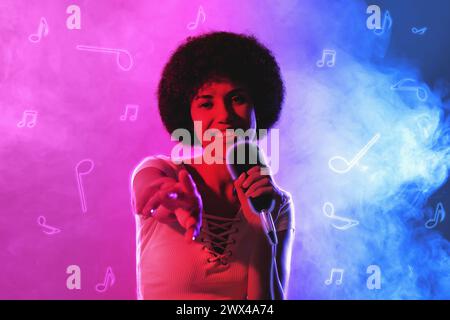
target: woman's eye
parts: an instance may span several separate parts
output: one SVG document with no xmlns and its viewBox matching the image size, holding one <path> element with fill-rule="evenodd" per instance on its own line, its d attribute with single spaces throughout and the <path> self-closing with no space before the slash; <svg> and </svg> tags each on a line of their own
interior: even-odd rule
<svg viewBox="0 0 450 320">
<path fill-rule="evenodd" d="M 200 105 L 200 107 L 207 108 L 211 107 L 213 105 L 210 103 L 204 103 Z"/>
<path fill-rule="evenodd" d="M 241 104 L 246 102 L 245 98 L 242 96 L 233 96 L 232 101 L 233 99 L 233 103 L 234 102 Z"/>
</svg>

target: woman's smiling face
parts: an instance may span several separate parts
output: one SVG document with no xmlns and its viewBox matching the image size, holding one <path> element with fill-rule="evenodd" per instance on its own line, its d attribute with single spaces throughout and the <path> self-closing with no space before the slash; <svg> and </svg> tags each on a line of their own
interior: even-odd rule
<svg viewBox="0 0 450 320">
<path fill-rule="evenodd" d="M 211 129 L 219 129 L 225 137 L 226 129 L 242 129 L 245 131 L 251 128 L 256 130 L 256 124 L 254 121 L 254 111 L 253 102 L 249 93 L 246 88 L 225 78 L 221 78 L 206 82 L 197 92 L 191 102 L 190 112 L 192 121 L 201 121 L 201 129 L 196 126 L 195 131 L 198 138 L 202 140 L 203 149 L 211 141 L 203 141 L 202 137 L 205 131 Z"/>
</svg>

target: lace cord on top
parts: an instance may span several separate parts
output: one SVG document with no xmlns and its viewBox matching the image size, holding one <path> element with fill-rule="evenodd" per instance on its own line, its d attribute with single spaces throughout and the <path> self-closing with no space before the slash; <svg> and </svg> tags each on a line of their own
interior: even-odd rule
<svg viewBox="0 0 450 320">
<path fill-rule="evenodd" d="M 203 218 L 206 220 L 208 225 L 206 229 L 201 229 L 205 234 L 209 236 L 209 238 L 201 237 L 201 241 L 210 245 L 211 246 L 205 245 L 202 247 L 207 250 L 213 257 L 208 258 L 209 263 L 219 260 L 224 265 L 228 263 L 228 259 L 232 254 L 232 250 L 225 250 L 228 244 L 235 244 L 235 240 L 228 236 L 239 231 L 239 228 L 232 228 L 233 224 L 242 220 L 239 217 L 235 218 L 228 218 L 206 214 L 203 214 Z M 222 232 L 215 233 L 211 231 L 211 229 L 218 230 L 222 229 Z M 222 223 L 215 222 L 214 220 L 222 221 Z"/>
</svg>

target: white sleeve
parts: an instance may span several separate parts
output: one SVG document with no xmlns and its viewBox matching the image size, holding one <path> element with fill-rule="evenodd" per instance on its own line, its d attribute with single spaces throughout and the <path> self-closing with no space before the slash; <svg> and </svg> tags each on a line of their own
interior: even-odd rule
<svg viewBox="0 0 450 320">
<path fill-rule="evenodd" d="M 172 161 L 170 157 L 163 155 L 156 155 L 152 156 L 149 156 L 140 161 L 138 165 L 133 169 L 130 179 L 130 183 L 131 205 L 133 213 L 135 213 L 136 208 L 135 207 L 136 201 L 133 186 L 134 179 L 138 172 L 145 168 L 149 167 L 153 167 L 158 169 L 162 171 L 165 176 L 171 177 L 177 179 L 176 166 Z"/>
<path fill-rule="evenodd" d="M 134 169 L 131 176 L 130 182 L 132 187 L 134 179 L 138 172 L 145 168 L 150 167 L 154 167 L 164 172 L 166 176 L 170 177 L 176 177 L 176 172 L 174 176 L 174 171 L 176 170 L 176 166 L 172 162 L 170 157 L 163 155 L 155 155 L 153 156 L 149 156 L 140 161 L 140 162 Z"/>
<path fill-rule="evenodd" d="M 275 221 L 274 222 L 276 230 L 279 231 L 293 229 L 291 230 L 295 231 L 295 211 L 293 202 L 291 194 L 288 192 L 283 191 L 287 199 L 284 204 L 283 203 L 281 207 L 277 217 Z"/>
</svg>

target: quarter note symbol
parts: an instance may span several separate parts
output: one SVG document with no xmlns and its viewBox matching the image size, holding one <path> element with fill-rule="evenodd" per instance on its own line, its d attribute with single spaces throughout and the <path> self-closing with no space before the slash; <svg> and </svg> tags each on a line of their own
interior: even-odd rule
<svg viewBox="0 0 450 320">
<path fill-rule="evenodd" d="M 374 29 L 374 33 L 377 35 L 381 35 L 383 34 L 392 27 L 392 19 L 388 10 L 385 11 L 382 27 L 381 29 Z"/>
<path fill-rule="evenodd" d="M 325 283 L 327 286 L 332 284 L 333 283 L 333 279 L 335 274 L 339 275 L 339 279 L 335 280 L 335 284 L 337 285 L 341 285 L 343 281 L 343 277 L 344 269 L 337 268 L 333 268 L 331 269 L 330 278 L 325 280 Z"/>
<path fill-rule="evenodd" d="M 333 67 L 335 64 L 335 60 L 336 52 L 335 50 L 325 49 L 324 49 L 322 54 L 322 58 L 316 62 L 317 67 L 322 67 L 325 65 L 325 61 L 328 67 Z"/>
<path fill-rule="evenodd" d="M 119 117 L 121 121 L 126 121 L 128 116 L 128 112 L 129 110 L 133 110 L 133 114 L 129 117 L 130 121 L 135 121 L 137 118 L 138 111 L 139 109 L 139 105 L 137 105 L 127 104 L 125 109 L 125 113 Z"/>
<path fill-rule="evenodd" d="M 61 232 L 61 230 L 57 228 L 47 225 L 46 220 L 47 219 L 43 216 L 39 216 L 37 220 L 38 225 L 42 226 L 45 229 L 42 231 L 48 235 L 51 235 L 56 234 Z"/>
<path fill-rule="evenodd" d="M 427 31 L 427 27 L 422 27 L 424 28 L 419 29 L 415 27 L 412 27 L 411 32 L 414 34 L 422 35 Z"/>
<path fill-rule="evenodd" d="M 100 47 L 83 45 L 78 45 L 77 44 L 76 49 L 83 51 L 84 51 L 113 54 L 116 56 L 116 63 L 119 68 L 124 71 L 129 71 L 133 66 L 133 59 L 131 55 L 128 51 L 124 49 L 120 49 Z M 127 60 L 125 64 L 123 64 L 123 60 Z M 123 57 L 122 59 L 120 58 Z"/>
<path fill-rule="evenodd" d="M 436 207 L 434 216 L 433 218 L 428 220 L 425 224 L 425 226 L 427 229 L 431 229 L 435 227 L 438 223 L 443 221 L 445 219 L 446 213 L 444 208 L 442 202 L 439 202 Z"/>
<path fill-rule="evenodd" d="M 339 221 L 344 223 L 344 225 L 337 225 L 334 223 L 331 225 L 335 228 L 339 230 L 346 230 L 359 224 L 359 221 L 352 219 L 339 216 L 335 215 L 335 210 L 333 204 L 329 202 L 325 202 L 323 206 L 322 210 L 325 216 L 336 221 Z"/>
<path fill-rule="evenodd" d="M 37 33 L 36 34 L 32 34 L 28 36 L 29 41 L 33 43 L 37 43 L 40 42 L 43 36 L 47 36 L 49 31 L 48 23 L 44 17 L 41 17 Z"/>
<path fill-rule="evenodd" d="M 413 79 L 407 78 L 401 80 L 395 84 L 391 86 L 391 90 L 404 91 L 412 91 L 416 92 L 416 94 L 417 98 L 421 101 L 426 101 L 428 96 L 427 92 L 423 87 L 415 85 L 416 83 L 417 82 Z"/>
<path fill-rule="evenodd" d="M 199 6 L 199 8 L 197 14 L 196 20 L 197 21 L 188 23 L 187 27 L 189 30 L 193 30 L 196 29 L 199 23 L 200 19 L 202 19 L 202 23 L 204 23 L 206 19 L 206 15 L 204 10 L 202 6 Z"/>
<path fill-rule="evenodd" d="M 96 291 L 102 293 L 106 291 L 107 289 L 113 285 L 114 285 L 116 279 L 111 267 L 108 267 L 105 275 L 104 282 L 96 285 L 95 288 Z"/>
<path fill-rule="evenodd" d="M 17 123 L 17 127 L 19 127 L 20 128 L 25 126 L 25 124 L 28 128 L 32 128 L 36 125 L 36 121 L 38 113 L 39 112 L 32 110 L 25 110 L 23 113 L 23 115 L 21 121 Z M 27 123 L 27 119 L 30 118 L 30 119 Z"/>
<path fill-rule="evenodd" d="M 85 213 L 87 210 L 86 201 L 83 184 L 82 177 L 83 176 L 88 174 L 93 171 L 94 166 L 94 162 L 90 159 L 84 159 L 77 163 L 75 170 L 78 187 L 81 203 L 82 211 Z M 86 171 L 82 171 L 79 169 L 83 163 L 89 163 L 90 168 Z"/>
<path fill-rule="evenodd" d="M 354 157 L 354 158 L 349 161 L 345 158 L 341 156 L 334 156 L 330 158 L 328 164 L 330 169 L 335 172 L 341 174 L 347 173 L 347 172 L 351 170 L 353 166 L 359 162 L 359 161 L 369 150 L 378 140 L 380 137 L 380 133 L 376 133 L 371 139 Z M 340 168 L 336 167 L 334 163 L 338 161 L 343 164 L 342 168 Z"/>
</svg>

